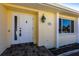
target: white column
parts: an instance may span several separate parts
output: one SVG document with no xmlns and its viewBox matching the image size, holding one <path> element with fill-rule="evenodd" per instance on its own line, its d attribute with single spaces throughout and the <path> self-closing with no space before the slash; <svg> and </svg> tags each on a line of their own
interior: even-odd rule
<svg viewBox="0 0 79 59">
<path fill-rule="evenodd" d="M 59 48 L 59 12 L 57 12 L 56 15 L 56 48 Z"/>
<path fill-rule="evenodd" d="M 77 30 L 77 43 L 79 43 L 79 16 L 77 22 L 78 23 L 77 26 L 78 27 Z"/>
</svg>

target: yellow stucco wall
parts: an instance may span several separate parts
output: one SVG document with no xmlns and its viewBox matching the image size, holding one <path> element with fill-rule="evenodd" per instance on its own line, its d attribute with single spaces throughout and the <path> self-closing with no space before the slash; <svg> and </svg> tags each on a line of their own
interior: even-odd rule
<svg viewBox="0 0 79 59">
<path fill-rule="evenodd" d="M 13 22 L 11 21 L 11 14 L 12 12 L 19 12 L 19 13 L 24 13 L 24 14 L 32 14 L 34 16 L 35 20 L 34 20 L 34 27 L 35 29 L 34 29 L 34 42 L 35 44 L 39 44 L 40 43 L 39 40 L 41 40 L 42 43 L 43 43 L 43 46 L 44 44 L 47 44 L 43 42 L 42 40 L 44 40 L 44 39 L 41 39 L 39 37 L 43 38 L 42 37 L 45 38 L 46 37 L 45 35 L 46 35 L 46 33 L 47 33 L 48 36 L 50 33 L 49 34 L 46 32 L 46 33 L 44 33 L 40 29 L 42 29 L 42 28 L 39 28 L 39 26 L 42 27 L 42 25 L 40 23 L 42 22 L 40 22 L 42 20 L 40 19 L 42 15 L 45 14 L 47 19 L 46 19 L 47 21 L 46 22 L 52 22 L 53 24 L 52 25 L 53 25 L 53 28 L 51 28 L 52 32 L 54 32 L 54 33 L 52 33 L 52 37 L 54 37 L 50 40 L 51 41 L 53 42 L 53 44 L 52 43 L 53 47 L 55 47 L 55 45 L 56 43 L 55 42 L 56 40 L 55 39 L 56 39 L 56 31 L 55 30 L 56 30 L 56 25 L 55 24 L 56 23 L 55 18 L 56 18 L 56 13 L 55 12 L 51 12 L 49 11 L 47 12 L 47 11 L 45 11 L 44 10 L 42 11 L 42 10 L 32 9 L 32 8 L 28 8 L 29 7 L 15 6 L 15 5 L 12 5 L 13 8 L 12 8 L 9 6 L 7 7 L 7 14 L 8 14 L 8 29 L 10 29 L 11 30 L 11 22 Z M 8 33 L 8 37 L 9 39 L 12 39 L 10 38 L 11 36 L 10 37 L 11 33 Z M 30 12 L 30 10 L 32 11 Z M 51 19 L 50 21 L 49 19 Z M 38 23 L 39 21 L 40 23 Z M 47 26 L 47 25 L 44 25 Z M 38 36 L 40 36 L 38 37 Z M 44 27 L 45 28 L 45 27 Z M 47 28 L 46 28 L 47 29 Z M 53 29 L 54 28 L 54 29 Z M 47 30 L 46 30 L 47 31 Z M 42 36 L 43 35 L 43 36 Z M 38 39 L 39 38 L 39 39 Z"/>
<path fill-rule="evenodd" d="M 19 11 L 13 10 L 7 10 L 8 20 L 8 30 L 10 30 L 11 32 L 12 28 L 12 13 L 16 13 L 25 14 L 31 14 L 34 18 L 34 22 L 33 20 L 34 24 L 34 30 L 33 35 L 34 43 L 37 44 L 38 34 L 38 26 L 37 28 L 38 24 L 37 26 L 38 18 L 37 20 L 38 14 L 31 13 L 26 11 L 27 12 L 21 12 L 18 10 Z M 9 42 L 11 42 L 11 36 L 12 38 L 11 34 L 13 33 L 9 32 L 8 31 L 8 36 Z M 10 44 L 11 44 L 12 43 L 10 43 Z"/>
<path fill-rule="evenodd" d="M 73 16 L 66 14 L 60 14 L 59 16 L 60 18 L 64 18 L 72 20 L 77 20 L 78 17 Z"/>
<path fill-rule="evenodd" d="M 45 11 L 39 11 L 39 46 L 42 46 L 43 45 L 49 48 L 57 46 L 56 45 L 56 13 L 55 12 L 51 12 L 47 11 L 49 12 Z M 46 19 L 45 23 L 43 23 L 41 22 L 41 18 L 43 14 L 45 14 L 43 15 L 47 18 Z M 51 25 L 48 25 L 48 23 L 51 23 Z"/>
<path fill-rule="evenodd" d="M 6 35 L 7 32 L 7 28 L 6 30 L 7 26 L 7 17 L 6 10 L 3 5 L 0 4 L 0 54 L 8 47 L 8 43 L 6 42 L 8 42 L 7 37 L 7 33 Z"/>
<path fill-rule="evenodd" d="M 7 9 L 6 11 L 8 19 L 7 26 L 8 26 L 7 30 L 11 30 L 11 21 L 12 23 L 11 18 L 11 14 L 14 12 L 22 13 L 26 14 L 30 14 L 34 16 L 35 20 L 34 21 L 34 43 L 40 45 L 38 46 L 44 45 L 48 46 L 47 45 L 48 42 L 46 41 L 50 41 L 50 46 L 55 47 L 56 45 L 56 12 L 53 11 L 53 12 L 41 10 L 39 10 L 31 8 L 19 6 L 13 5 L 9 5 L 4 7 Z M 69 44 L 69 39 L 68 41 L 69 38 L 70 39 L 75 38 L 72 40 L 70 40 L 71 43 L 71 41 L 76 42 L 76 33 L 74 34 L 67 34 L 70 35 L 70 36 L 71 37 L 67 38 L 67 35 L 62 35 L 64 34 L 60 35 L 60 46 L 64 45 L 65 44 L 61 42 L 66 42 L 64 41 L 66 40 Z M 73 20 L 77 19 L 77 17 L 68 15 L 69 14 L 64 15 L 66 14 L 60 14 L 59 18 L 60 17 L 63 18 L 67 18 Z M 41 22 L 41 16 L 44 14 L 46 17 L 46 21 L 43 25 Z M 10 42 L 11 39 L 11 35 L 10 37 L 11 33 L 9 32 L 7 32 L 9 43 L 10 44 L 11 44 L 11 40 Z M 50 22 L 52 23 L 52 26 L 48 26 L 49 21 Z M 66 37 L 64 38 L 66 39 L 62 41 L 63 37 Z"/>
</svg>

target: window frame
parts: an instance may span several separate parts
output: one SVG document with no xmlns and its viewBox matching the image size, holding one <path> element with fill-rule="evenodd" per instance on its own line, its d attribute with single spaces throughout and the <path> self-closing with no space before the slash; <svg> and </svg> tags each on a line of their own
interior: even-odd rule
<svg viewBox="0 0 79 59">
<path fill-rule="evenodd" d="M 72 33 L 75 33 L 75 28 L 74 28 L 74 20 L 71 20 L 66 18 L 59 18 L 59 28 L 60 30 L 59 30 L 59 34 L 62 34 L 63 33 L 63 34 L 72 34 Z M 70 32 L 67 32 L 67 33 L 63 32 L 63 21 L 65 19 L 66 20 L 66 19 L 70 21 L 70 24 L 69 25 L 70 25 Z M 73 21 L 73 27 L 72 27 L 72 21 Z M 61 23 L 60 22 L 61 22 Z M 61 24 L 61 25 L 60 25 Z M 72 32 L 73 31 L 73 32 Z"/>
</svg>

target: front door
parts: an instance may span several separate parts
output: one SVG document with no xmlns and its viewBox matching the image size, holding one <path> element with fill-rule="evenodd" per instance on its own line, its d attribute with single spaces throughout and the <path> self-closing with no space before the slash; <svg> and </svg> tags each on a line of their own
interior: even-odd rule
<svg viewBox="0 0 79 59">
<path fill-rule="evenodd" d="M 32 15 L 20 14 L 13 14 L 12 19 L 13 20 L 12 24 L 13 22 L 12 26 L 13 24 L 12 29 L 13 27 L 12 31 L 13 33 L 12 44 L 17 44 L 22 43 L 33 42 L 33 16 Z"/>
</svg>

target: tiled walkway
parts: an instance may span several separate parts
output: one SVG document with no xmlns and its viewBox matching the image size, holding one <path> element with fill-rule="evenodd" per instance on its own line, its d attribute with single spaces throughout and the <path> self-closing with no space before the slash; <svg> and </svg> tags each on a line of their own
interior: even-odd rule
<svg viewBox="0 0 79 59">
<path fill-rule="evenodd" d="M 56 56 L 66 52 L 73 51 L 77 49 L 79 49 L 79 44 L 77 43 L 73 43 L 75 44 L 71 44 L 63 46 L 57 49 L 56 48 L 48 49 Z M 79 51 L 77 54 L 77 52 L 70 55 L 75 55 L 75 56 L 79 55 Z"/>
<path fill-rule="evenodd" d="M 23 44 L 13 45 L 9 48 L 8 48 L 0 55 L 3 56 L 52 56 L 53 54 L 48 50 L 44 47 L 43 46 L 39 47 L 38 47 L 35 45 L 31 43 L 26 43 L 28 44 Z"/>
<path fill-rule="evenodd" d="M 79 56 L 79 50 L 78 52 L 68 55 L 69 56 Z"/>
<path fill-rule="evenodd" d="M 3 56 L 56 56 L 60 55 L 65 56 L 67 54 L 71 54 L 69 55 L 67 56 L 79 56 L 79 52 L 78 49 L 79 51 L 79 44 L 75 43 L 76 44 L 71 44 L 64 46 L 61 47 L 57 49 L 56 48 L 48 49 L 50 50 L 47 49 L 43 46 L 39 47 L 35 45 L 32 43 L 26 43 L 28 44 L 23 44 L 13 45 L 9 48 L 8 48 L 0 55 Z M 77 49 L 78 52 L 75 52 L 73 53 L 72 54 L 68 52 L 72 51 L 73 52 L 75 50 L 76 51 Z"/>
<path fill-rule="evenodd" d="M 65 52 L 64 53 L 57 55 L 60 56 L 79 56 L 79 49 L 76 49 L 71 51 Z"/>
</svg>

